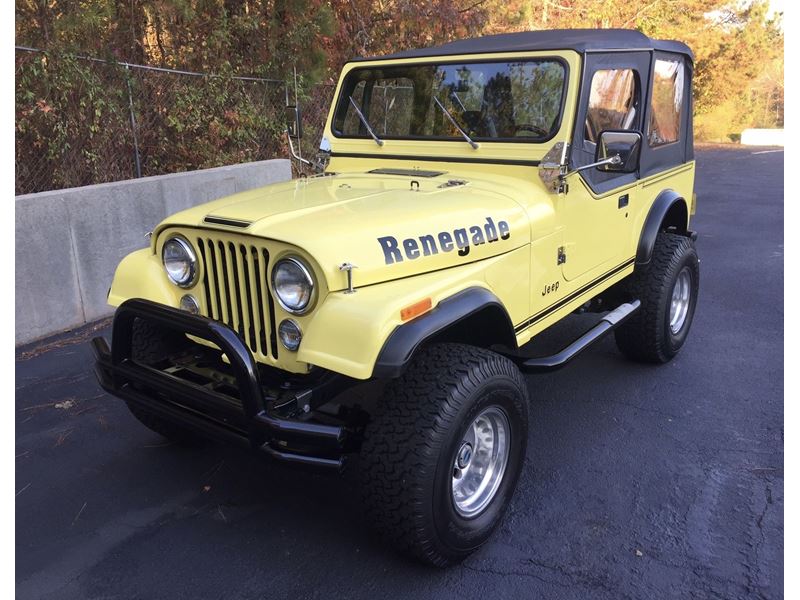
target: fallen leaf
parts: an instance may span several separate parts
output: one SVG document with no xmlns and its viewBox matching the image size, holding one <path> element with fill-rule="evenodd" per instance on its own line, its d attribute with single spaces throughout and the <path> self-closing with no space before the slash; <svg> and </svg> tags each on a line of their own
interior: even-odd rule
<svg viewBox="0 0 800 600">
<path fill-rule="evenodd" d="M 75 429 L 69 429 L 64 431 L 60 432 L 53 447 L 57 447 L 62 445 L 67 438 Z"/>
<path fill-rule="evenodd" d="M 84 502 L 83 506 L 81 508 L 75 517 L 71 525 L 72 526 L 74 526 L 77 521 L 86 507 L 88 503 L 89 502 Z"/>
<path fill-rule="evenodd" d="M 635 553 L 637 557 L 642 557 L 643 555 L 642 551 L 636 548 Z"/>
</svg>

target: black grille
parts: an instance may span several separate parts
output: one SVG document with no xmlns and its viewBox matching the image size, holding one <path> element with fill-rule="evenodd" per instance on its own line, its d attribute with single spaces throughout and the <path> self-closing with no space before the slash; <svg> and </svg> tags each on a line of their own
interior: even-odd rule
<svg viewBox="0 0 800 600">
<path fill-rule="evenodd" d="M 253 244 L 238 243 L 209 238 L 197 238 L 198 246 L 204 266 L 203 286 L 207 316 L 224 323 L 236 330 L 254 354 L 261 357 L 277 358 L 277 340 L 275 336 L 275 320 L 273 299 L 269 292 L 268 279 L 269 253 L 265 248 L 260 248 Z"/>
</svg>

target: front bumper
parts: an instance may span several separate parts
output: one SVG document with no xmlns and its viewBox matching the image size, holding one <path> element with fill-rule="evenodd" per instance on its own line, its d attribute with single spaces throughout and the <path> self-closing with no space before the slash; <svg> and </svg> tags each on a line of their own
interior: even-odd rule
<svg viewBox="0 0 800 600">
<path fill-rule="evenodd" d="M 346 454 L 354 450 L 359 431 L 358 420 L 316 410 L 354 382 L 347 378 L 327 372 L 301 381 L 266 382 L 263 373 L 247 346 L 233 329 L 220 322 L 145 300 L 133 299 L 123 303 L 116 311 L 112 329 L 112 347 L 101 337 L 92 339 L 97 379 L 104 390 L 141 409 L 203 435 L 248 445 L 281 461 L 338 469 L 343 467 Z M 163 329 L 194 336 L 215 344 L 227 358 L 230 364 L 217 360 L 218 371 L 211 369 L 191 372 L 168 356 L 156 366 L 138 362 L 132 357 L 133 325 L 137 318 L 147 320 Z M 209 350 L 195 343 L 198 349 Z"/>
</svg>

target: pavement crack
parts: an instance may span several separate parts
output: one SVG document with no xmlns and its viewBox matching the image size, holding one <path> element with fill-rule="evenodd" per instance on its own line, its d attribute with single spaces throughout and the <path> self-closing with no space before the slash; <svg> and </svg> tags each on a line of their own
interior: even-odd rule
<svg viewBox="0 0 800 600">
<path fill-rule="evenodd" d="M 612 597 L 622 600 L 628 600 L 632 597 L 612 587 L 601 578 L 585 572 L 571 572 L 559 565 L 554 565 L 532 558 L 527 558 L 523 560 L 526 565 L 519 568 L 496 568 L 491 566 L 477 567 L 464 564 L 463 567 L 474 572 L 499 576 L 515 576 L 531 578 L 543 583 L 555 586 L 564 589 L 574 589 L 578 585 L 594 592 L 601 590 L 607 593 Z M 525 568 L 525 566 L 529 566 L 544 570 L 556 575 L 556 578 L 549 578 Z M 593 593 L 590 597 L 594 597 Z"/>
<path fill-rule="evenodd" d="M 563 568 L 551 565 L 538 561 L 534 559 L 527 559 L 527 562 L 535 566 L 552 571 L 557 572 L 568 577 L 571 577 L 571 575 L 565 572 Z"/>
<path fill-rule="evenodd" d="M 769 482 L 766 482 L 765 487 L 765 504 L 763 509 L 757 521 L 757 525 L 759 529 L 763 531 L 762 523 L 765 516 L 769 508 L 773 504 L 772 491 Z"/>
<path fill-rule="evenodd" d="M 657 409 L 639 406 L 634 404 L 618 400 L 603 398 L 601 402 L 611 403 L 635 409 L 641 411 L 652 413 L 667 417 L 671 419 L 678 419 L 679 417 L 670 413 L 665 412 Z M 586 401 L 588 403 L 592 402 Z"/>
<path fill-rule="evenodd" d="M 762 548 L 766 542 L 766 535 L 763 524 L 766 515 L 773 503 L 772 491 L 770 481 L 766 480 L 764 484 L 764 504 L 762 510 L 754 522 L 758 530 L 758 537 L 753 546 L 753 558 L 751 568 L 755 572 L 752 574 L 748 571 L 746 578 L 746 585 L 748 592 L 754 593 L 760 598 L 764 597 L 763 593 L 758 588 L 762 570 L 761 557 Z"/>
<path fill-rule="evenodd" d="M 563 588 L 569 588 L 573 585 L 551 580 L 534 573 L 522 570 L 510 569 L 497 569 L 489 567 L 478 568 L 467 565 L 462 565 L 466 569 L 477 573 L 494 575 L 506 577 L 509 576 L 516 576 L 532 578 L 543 583 Z"/>
</svg>

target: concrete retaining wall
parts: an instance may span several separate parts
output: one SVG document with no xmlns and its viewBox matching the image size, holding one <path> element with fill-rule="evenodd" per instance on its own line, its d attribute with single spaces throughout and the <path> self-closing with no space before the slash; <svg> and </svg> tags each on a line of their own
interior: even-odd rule
<svg viewBox="0 0 800 600">
<path fill-rule="evenodd" d="M 108 316 L 114 310 L 106 304 L 106 297 L 116 266 L 125 255 L 148 245 L 144 235 L 170 214 L 217 198 L 292 178 L 289 160 L 277 159 L 217 168 L 18 196 L 15 200 L 16 242 L 15 262 L 16 308 L 16 344 L 22 344 Z"/>
</svg>

